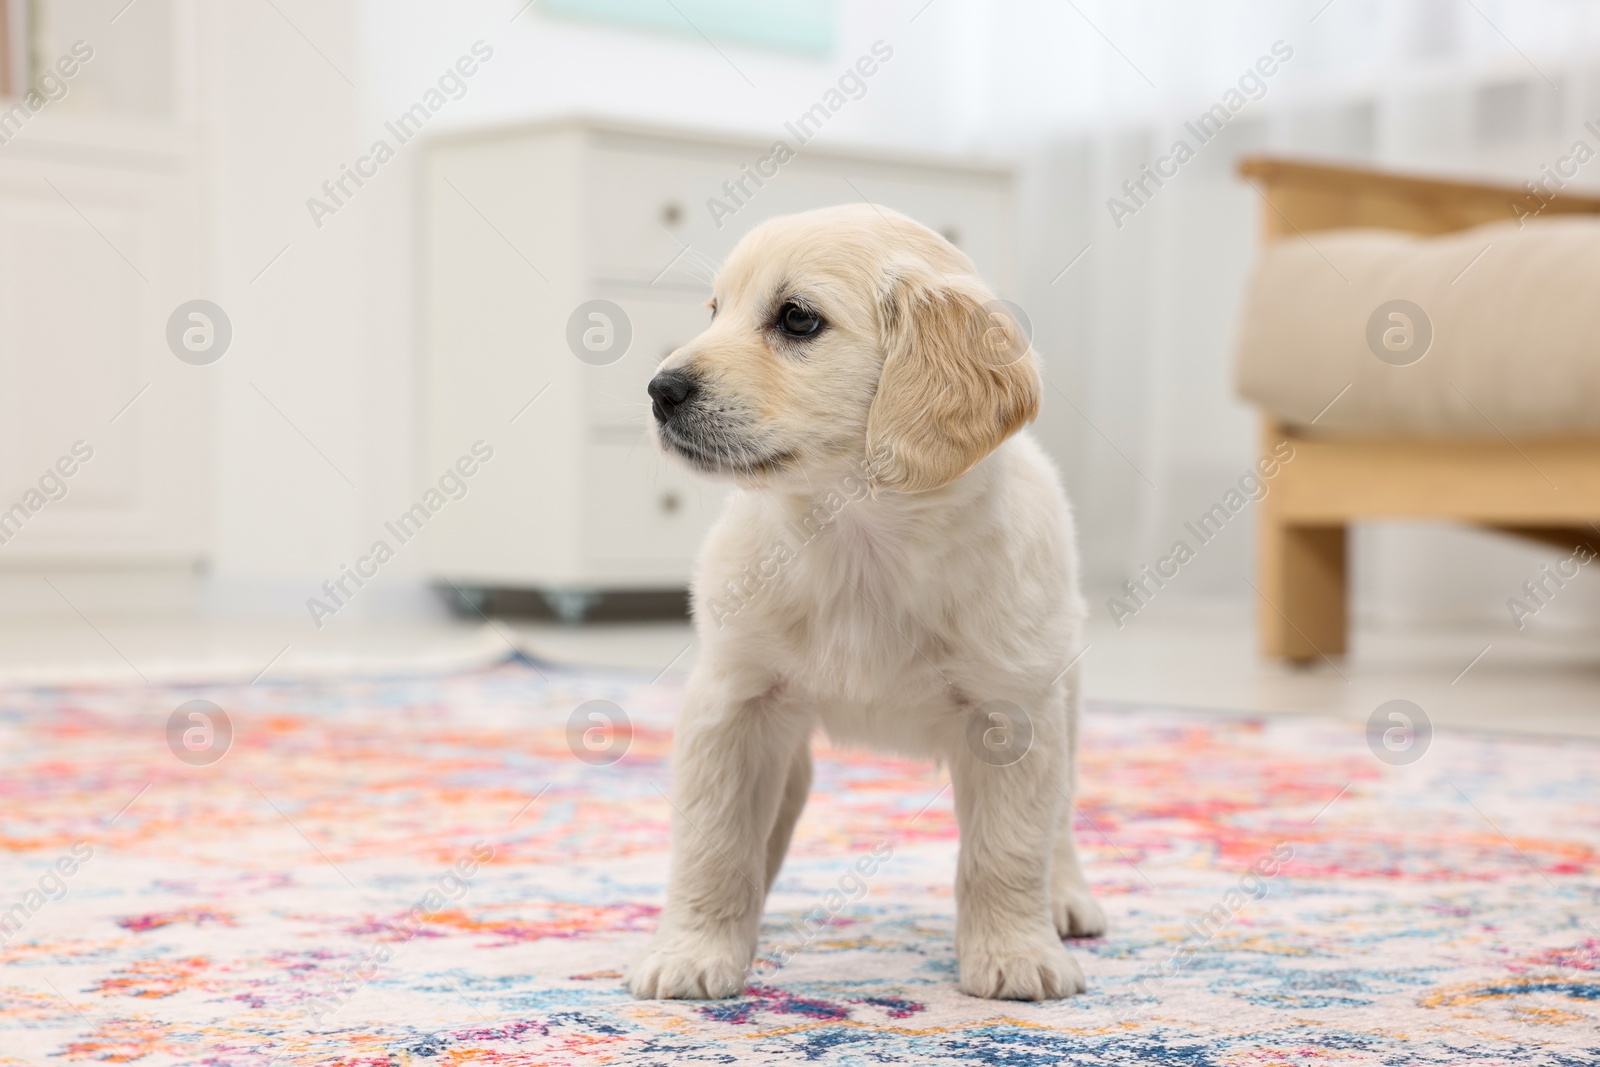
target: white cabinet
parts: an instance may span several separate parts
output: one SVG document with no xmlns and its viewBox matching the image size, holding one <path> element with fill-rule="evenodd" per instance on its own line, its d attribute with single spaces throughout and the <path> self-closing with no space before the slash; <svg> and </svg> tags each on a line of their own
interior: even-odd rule
<svg viewBox="0 0 1600 1067">
<path fill-rule="evenodd" d="M 989 166 L 803 147 L 769 179 L 720 224 L 706 203 L 771 151 L 772 144 L 576 120 L 453 135 L 430 142 L 422 169 L 425 464 L 421 479 L 431 483 L 478 439 L 496 450 L 468 495 L 436 516 L 427 542 L 431 575 L 469 589 L 530 589 L 562 594 L 682 589 L 725 491 L 660 456 L 645 434 L 650 405 L 644 388 L 662 358 L 705 328 L 711 274 L 742 234 L 767 217 L 863 199 L 908 213 L 957 241 L 1001 294 L 1007 294 L 1013 257 L 1012 180 L 1009 171 Z M 622 358 L 602 366 L 580 359 L 568 344 L 569 321 L 582 304 L 599 298 L 622 308 L 632 339 Z M 580 328 L 620 326 L 581 316 Z"/>
<path fill-rule="evenodd" d="M 76 120 L 24 131 L 0 152 L 0 515 L 0 573 L 65 567 L 191 569 L 204 560 L 210 545 L 210 369 L 179 362 L 165 343 L 168 317 L 180 303 L 205 295 L 196 151 L 186 136 L 154 123 L 132 132 L 107 122 Z M 58 464 L 81 441 L 74 462 Z M 68 468 L 71 476 L 51 479 L 49 472 Z"/>
</svg>

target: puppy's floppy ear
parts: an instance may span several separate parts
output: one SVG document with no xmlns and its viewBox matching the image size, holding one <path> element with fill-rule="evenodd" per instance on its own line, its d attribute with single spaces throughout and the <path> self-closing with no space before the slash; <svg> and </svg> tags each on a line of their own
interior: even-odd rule
<svg viewBox="0 0 1600 1067">
<path fill-rule="evenodd" d="M 1034 352 L 1015 319 L 974 276 L 939 274 L 921 265 L 892 267 L 880 292 L 879 318 L 882 344 L 886 356 L 867 425 L 867 456 L 875 484 L 902 492 L 933 489 L 955 480 L 1038 413 L 1041 387 Z"/>
</svg>

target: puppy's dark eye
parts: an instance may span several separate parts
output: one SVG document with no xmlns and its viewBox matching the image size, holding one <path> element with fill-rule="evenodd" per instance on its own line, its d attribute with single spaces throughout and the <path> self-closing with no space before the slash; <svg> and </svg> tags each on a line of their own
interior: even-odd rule
<svg viewBox="0 0 1600 1067">
<path fill-rule="evenodd" d="M 781 306 L 778 312 L 777 323 L 780 330 L 787 335 L 794 337 L 808 337 L 817 333 L 823 327 L 823 321 L 819 315 L 793 302 L 788 302 Z"/>
</svg>

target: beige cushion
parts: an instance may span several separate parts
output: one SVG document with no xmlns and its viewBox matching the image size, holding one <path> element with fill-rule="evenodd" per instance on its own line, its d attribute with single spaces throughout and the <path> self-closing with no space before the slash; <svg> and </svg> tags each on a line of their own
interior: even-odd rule
<svg viewBox="0 0 1600 1067">
<path fill-rule="evenodd" d="M 1420 237 L 1380 230 L 1324 231 L 1281 239 L 1265 249 L 1248 289 L 1239 345 L 1239 393 L 1292 425 L 1333 433 L 1518 437 L 1600 432 L 1600 219 L 1567 217 L 1490 224 L 1444 236 Z M 1420 318 L 1403 307 L 1372 322 L 1381 305 L 1404 299 L 1423 309 Z M 1410 365 L 1393 365 L 1416 357 L 1430 321 L 1433 337 L 1426 354 Z"/>
</svg>

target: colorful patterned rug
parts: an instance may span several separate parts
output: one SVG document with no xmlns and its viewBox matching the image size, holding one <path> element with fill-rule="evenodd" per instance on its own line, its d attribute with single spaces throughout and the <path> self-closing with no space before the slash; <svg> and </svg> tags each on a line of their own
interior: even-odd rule
<svg viewBox="0 0 1600 1067">
<path fill-rule="evenodd" d="M 746 997 L 724 1002 L 636 1002 L 619 985 L 620 970 L 644 942 L 661 904 L 671 784 L 665 759 L 680 683 L 511 662 L 444 677 L 223 687 L 25 689 L 0 692 L 0 1064 L 214 1065 L 967 1064 L 1600 1064 L 1600 747 L 1588 742 L 1440 731 L 1423 758 L 1402 767 L 1375 758 L 1359 724 L 1095 707 L 1085 722 L 1080 838 L 1112 932 L 1074 947 L 1091 984 L 1087 996 L 1041 1005 L 979 1001 L 956 992 L 951 887 L 957 833 L 945 780 L 928 766 L 836 751 L 820 754 L 813 797 L 766 915 L 759 976 Z"/>
</svg>

